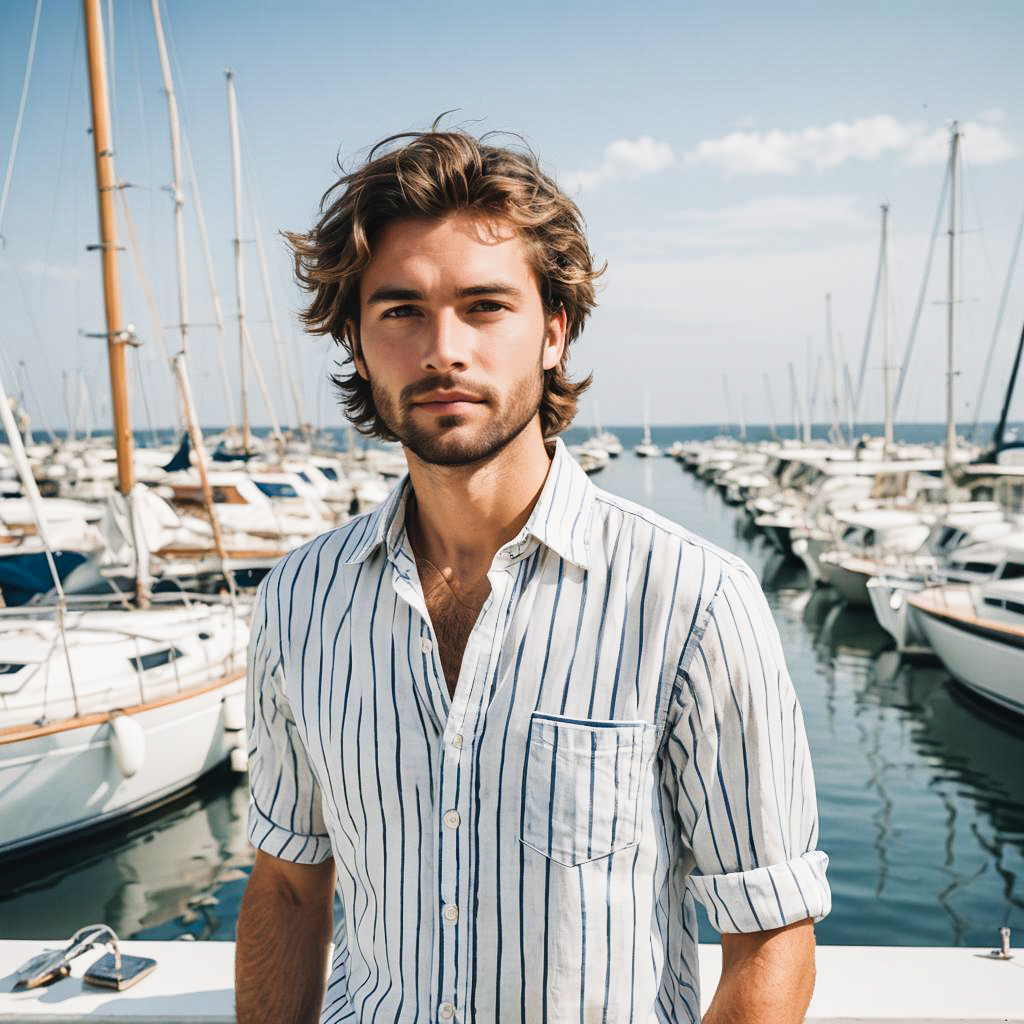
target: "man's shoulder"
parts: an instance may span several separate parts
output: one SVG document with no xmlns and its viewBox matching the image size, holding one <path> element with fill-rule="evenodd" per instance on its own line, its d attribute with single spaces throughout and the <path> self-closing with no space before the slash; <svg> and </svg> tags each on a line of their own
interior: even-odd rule
<svg viewBox="0 0 1024 1024">
<path fill-rule="evenodd" d="M 722 577 L 734 571 L 749 572 L 749 567 L 741 558 L 681 525 L 638 503 L 595 487 L 595 514 L 592 527 L 605 532 L 610 537 L 621 532 L 625 526 L 635 541 L 648 548 L 675 551 L 684 565 L 680 565 L 680 570 L 688 573 L 694 561 L 700 563 L 708 573 Z"/>
<path fill-rule="evenodd" d="M 292 587 L 311 582 L 322 574 L 326 565 L 340 568 L 363 548 L 364 544 L 370 537 L 373 526 L 373 512 L 353 518 L 340 526 L 315 537 L 290 551 L 276 563 L 265 578 L 263 586 L 264 590 L 285 585 Z"/>
</svg>

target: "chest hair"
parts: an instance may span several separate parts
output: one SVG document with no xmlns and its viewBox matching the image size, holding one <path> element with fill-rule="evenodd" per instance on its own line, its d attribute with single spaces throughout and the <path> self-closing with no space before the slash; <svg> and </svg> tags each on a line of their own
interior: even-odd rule
<svg viewBox="0 0 1024 1024">
<path fill-rule="evenodd" d="M 468 638 L 477 620 L 480 610 L 490 591 L 490 584 L 486 576 L 465 590 L 443 574 L 427 560 L 417 557 L 417 565 L 425 601 L 438 643 L 441 666 L 450 695 L 454 695 Z"/>
</svg>

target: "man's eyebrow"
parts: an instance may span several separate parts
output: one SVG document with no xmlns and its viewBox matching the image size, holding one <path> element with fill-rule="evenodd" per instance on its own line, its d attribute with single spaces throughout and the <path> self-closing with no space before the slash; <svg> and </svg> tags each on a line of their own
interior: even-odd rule
<svg viewBox="0 0 1024 1024">
<path fill-rule="evenodd" d="M 461 298 L 485 295 L 499 295 L 511 298 L 518 298 L 522 296 L 521 290 L 513 285 L 501 282 L 489 282 L 458 289 L 456 291 L 457 296 Z"/>
<path fill-rule="evenodd" d="M 367 300 L 367 305 L 378 303 L 394 301 L 406 301 L 417 300 L 421 301 L 426 297 L 419 290 L 386 285 L 374 290 Z"/>
<path fill-rule="evenodd" d="M 456 289 L 456 297 L 463 298 L 481 296 L 497 295 L 512 299 L 522 298 L 522 290 L 510 284 L 496 281 L 483 283 Z M 423 301 L 426 297 L 424 293 L 416 289 L 385 285 L 374 290 L 367 299 L 367 305 L 399 301 Z"/>
</svg>

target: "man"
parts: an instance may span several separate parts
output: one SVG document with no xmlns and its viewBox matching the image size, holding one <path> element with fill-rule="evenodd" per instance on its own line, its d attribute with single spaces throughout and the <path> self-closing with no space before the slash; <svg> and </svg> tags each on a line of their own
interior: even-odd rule
<svg viewBox="0 0 1024 1024">
<path fill-rule="evenodd" d="M 699 1020 L 695 899 L 722 935 L 723 975 L 705 1022 L 802 1021 L 813 983 L 813 923 L 830 909 L 806 739 L 776 630 L 757 582 L 745 564 L 650 512 L 595 488 L 554 436 L 571 421 L 582 384 L 567 377 L 568 350 L 594 304 L 594 270 L 578 211 L 530 155 L 491 146 L 460 132 L 431 132 L 389 139 L 323 197 L 320 220 L 308 235 L 291 235 L 300 279 L 311 293 L 306 325 L 341 342 L 354 368 L 337 380 L 350 417 L 365 432 L 402 442 L 410 473 L 380 508 L 289 554 L 266 579 L 257 604 L 250 655 L 250 837 L 258 852 L 238 922 L 237 1001 L 239 1022 L 406 1022 L 634 1022 Z M 325 989 L 335 887 L 342 910 Z"/>
</svg>

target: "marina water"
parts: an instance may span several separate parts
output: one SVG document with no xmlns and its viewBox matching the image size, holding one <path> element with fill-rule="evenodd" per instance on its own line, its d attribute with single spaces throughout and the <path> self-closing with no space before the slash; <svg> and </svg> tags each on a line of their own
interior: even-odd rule
<svg viewBox="0 0 1024 1024">
<path fill-rule="evenodd" d="M 1024 724 L 969 697 L 937 664 L 901 662 L 869 609 L 843 607 L 829 590 L 809 590 L 803 568 L 774 554 L 741 510 L 725 505 L 717 491 L 688 474 L 672 459 L 641 460 L 631 454 L 640 429 L 616 428 L 627 451 L 593 479 L 597 485 L 644 504 L 747 560 L 761 579 L 780 630 L 789 668 L 801 700 L 816 771 L 823 848 L 828 852 L 835 907 L 818 929 L 819 943 L 991 946 L 1001 924 L 1024 932 Z M 6 864 L 0 886 L 0 937 L 61 938 L 87 922 L 106 921 L 123 937 L 231 939 L 251 857 L 245 835 L 246 789 L 239 776 L 221 775 L 180 801 L 91 841 L 75 840 L 63 850 Z M 714 435 L 716 428 L 654 428 L 655 443 Z M 923 429 L 909 433 L 907 441 L 933 437 Z M 702 920 L 702 939 L 713 940 L 713 933 Z"/>
</svg>

